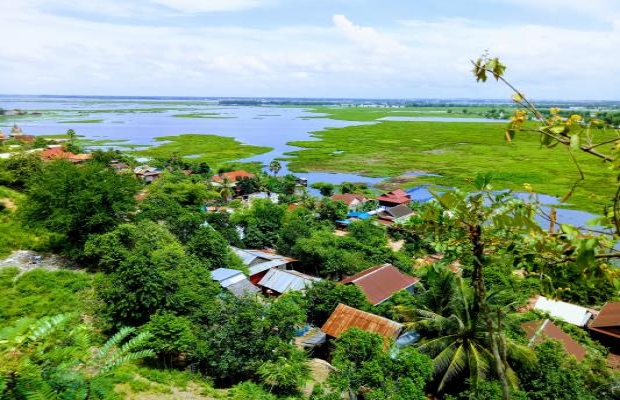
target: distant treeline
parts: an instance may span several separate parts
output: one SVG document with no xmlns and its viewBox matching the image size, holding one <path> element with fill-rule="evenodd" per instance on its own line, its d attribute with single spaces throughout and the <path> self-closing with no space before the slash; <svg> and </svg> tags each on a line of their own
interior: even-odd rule
<svg viewBox="0 0 620 400">
<path fill-rule="evenodd" d="M 336 105 L 342 103 L 335 101 L 323 101 L 319 100 L 315 101 L 311 100 L 269 100 L 247 99 L 235 99 L 231 100 L 219 100 L 217 104 L 228 106 L 232 105 L 251 106 L 273 105 L 308 106 L 313 106 Z"/>
</svg>

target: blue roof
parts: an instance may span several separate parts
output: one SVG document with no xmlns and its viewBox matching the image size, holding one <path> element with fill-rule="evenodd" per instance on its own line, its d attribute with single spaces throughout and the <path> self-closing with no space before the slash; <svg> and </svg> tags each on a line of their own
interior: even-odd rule
<svg viewBox="0 0 620 400">
<path fill-rule="evenodd" d="M 348 219 L 349 218 L 357 218 L 363 220 L 369 219 L 373 216 L 366 212 L 351 212 L 347 214 Z"/>
<path fill-rule="evenodd" d="M 423 203 L 432 200 L 434 197 L 430 191 L 428 190 L 429 188 L 442 190 L 448 190 L 453 188 L 444 186 L 432 185 L 424 184 L 405 190 L 406 193 L 410 195 L 412 201 L 415 201 Z"/>
</svg>

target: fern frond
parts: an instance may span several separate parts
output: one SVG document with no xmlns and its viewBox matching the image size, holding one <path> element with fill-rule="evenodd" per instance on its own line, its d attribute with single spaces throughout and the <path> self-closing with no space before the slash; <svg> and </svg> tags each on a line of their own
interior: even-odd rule
<svg viewBox="0 0 620 400">
<path fill-rule="evenodd" d="M 151 357 L 155 355 L 155 351 L 148 349 L 150 350 L 144 350 L 132 353 L 115 358 L 106 363 L 100 370 L 99 375 L 104 375 L 108 373 L 117 368 L 123 364 L 127 362 L 144 358 Z"/>
<path fill-rule="evenodd" d="M 69 319 L 70 316 L 63 314 L 53 316 L 40 318 L 35 323 L 29 330 L 27 337 L 27 341 L 23 341 L 22 344 L 30 343 L 34 343 L 48 335 L 60 326 Z"/>
<path fill-rule="evenodd" d="M 98 358 L 102 359 L 106 358 L 111 349 L 116 346 L 130 334 L 134 332 L 137 329 L 133 327 L 123 327 L 104 344 L 99 350 Z"/>
<path fill-rule="evenodd" d="M 134 337 L 128 341 L 119 349 L 118 354 L 120 355 L 124 355 L 128 353 L 134 349 L 140 346 L 152 338 L 153 338 L 153 334 L 147 331 L 144 331 Z"/>
</svg>

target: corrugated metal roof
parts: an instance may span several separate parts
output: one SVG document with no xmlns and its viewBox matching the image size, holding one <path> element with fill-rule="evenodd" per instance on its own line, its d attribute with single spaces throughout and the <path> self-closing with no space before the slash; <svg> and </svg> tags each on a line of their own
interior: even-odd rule
<svg viewBox="0 0 620 400">
<path fill-rule="evenodd" d="M 530 345 L 539 343 L 543 341 L 547 338 L 557 340 L 563 343 L 565 350 L 576 357 L 578 361 L 583 360 L 587 353 L 586 349 L 552 322 L 548 319 L 544 320 L 540 320 L 527 322 L 521 325 L 522 329 L 526 332 L 526 336 L 530 342 Z"/>
<path fill-rule="evenodd" d="M 271 269 L 267 273 L 258 283 L 258 285 L 282 294 L 290 290 L 302 290 L 309 286 L 314 282 L 322 280 L 319 278 L 315 277 L 298 272 L 298 271 Z"/>
<path fill-rule="evenodd" d="M 421 280 L 403 273 L 391 264 L 385 264 L 380 266 L 376 266 L 363 271 L 350 277 L 346 278 L 341 281 L 342 284 L 354 284 L 359 287 L 362 292 L 366 295 L 371 304 L 376 305 L 390 298 L 396 292 L 409 287 Z"/>
<path fill-rule="evenodd" d="M 394 321 L 341 304 L 339 304 L 323 326 L 321 330 L 330 336 L 338 338 L 349 329 L 355 327 L 368 332 L 375 333 L 387 338 L 396 339 L 403 328 L 403 325 Z"/>
<path fill-rule="evenodd" d="M 236 296 L 239 297 L 256 294 L 256 293 L 260 292 L 260 289 L 254 285 L 246 278 L 242 280 L 232 284 L 226 287 L 226 289 Z"/>
<path fill-rule="evenodd" d="M 233 269 L 223 268 L 218 268 L 212 271 L 211 272 L 211 276 L 213 280 L 220 282 L 235 276 L 238 275 L 243 275 L 242 271 L 237 270 Z"/>
<path fill-rule="evenodd" d="M 276 268 L 288 264 L 286 263 L 290 262 L 284 259 L 279 259 L 281 260 L 274 260 L 261 263 L 257 264 L 254 265 L 249 268 L 250 276 L 252 276 L 269 269 Z"/>
<path fill-rule="evenodd" d="M 537 310 L 548 312 L 552 317 L 564 320 L 564 321 L 581 327 L 585 326 L 593 315 L 589 310 L 583 307 L 560 301 L 556 301 L 548 299 L 541 295 L 536 302 L 534 308 Z"/>
</svg>

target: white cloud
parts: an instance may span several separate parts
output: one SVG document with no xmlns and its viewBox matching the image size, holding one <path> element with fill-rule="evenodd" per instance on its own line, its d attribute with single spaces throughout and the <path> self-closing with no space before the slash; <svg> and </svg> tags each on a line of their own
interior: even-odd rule
<svg viewBox="0 0 620 400">
<path fill-rule="evenodd" d="M 170 95 L 385 97 L 509 97 L 507 89 L 496 84 L 476 85 L 471 75 L 469 61 L 486 49 L 499 56 L 509 65 L 508 76 L 528 94 L 537 97 L 616 98 L 620 82 L 613 59 L 620 45 L 620 25 L 593 30 L 532 25 L 491 25 L 468 19 L 410 20 L 379 28 L 358 25 L 355 19 L 336 14 L 319 26 L 290 25 L 268 29 L 239 26 L 152 26 L 114 22 L 93 22 L 59 15 L 42 6 L 41 0 L 22 0 L 0 15 L 0 27 L 17 40 L 5 40 L 0 48 L 0 93 L 45 93 Z M 215 11 L 223 2 L 191 2 L 175 1 L 174 12 L 193 12 L 192 7 Z M 154 3 L 126 2 L 134 7 L 145 7 L 146 12 L 161 12 Z M 235 0 L 228 5 L 239 10 L 258 2 L 250 0 Z M 105 13 L 137 12 L 137 8 L 126 10 L 108 8 Z M 92 0 L 91 7 L 104 1 Z M 174 0 L 152 0 L 169 3 Z"/>
<path fill-rule="evenodd" d="M 262 0 L 150 0 L 152 3 L 165 6 L 171 9 L 185 13 L 200 13 L 211 12 L 234 11 L 248 10 L 249 9 L 262 7 L 273 2 Z"/>
<path fill-rule="evenodd" d="M 334 15 L 332 19 L 335 26 L 345 37 L 363 49 L 375 52 L 381 54 L 390 54 L 406 50 L 402 45 L 395 40 L 385 35 L 378 33 L 375 29 L 368 27 L 364 27 L 356 25 L 349 20 L 345 15 Z"/>
</svg>

